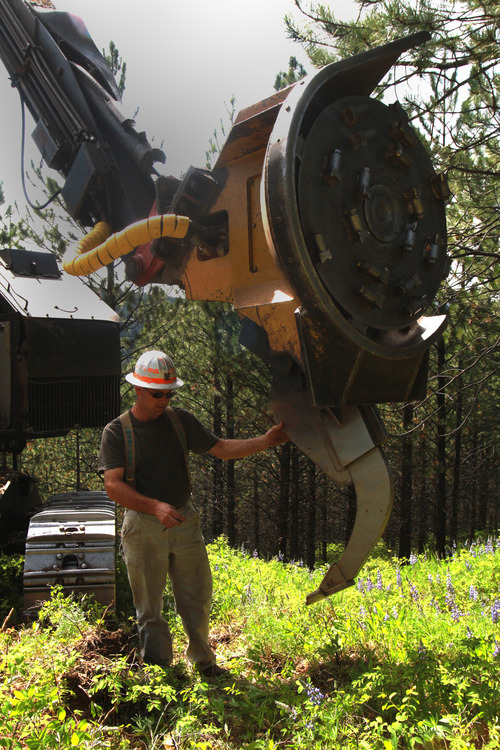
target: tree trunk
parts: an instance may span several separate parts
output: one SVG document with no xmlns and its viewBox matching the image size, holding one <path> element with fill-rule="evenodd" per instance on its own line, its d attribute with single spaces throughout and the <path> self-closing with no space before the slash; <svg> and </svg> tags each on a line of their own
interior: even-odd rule
<svg viewBox="0 0 500 750">
<path fill-rule="evenodd" d="M 410 403 L 404 405 L 403 418 L 403 425 L 405 434 L 402 440 L 401 486 L 400 509 L 399 550 L 398 554 L 400 558 L 409 558 L 412 550 L 412 508 L 413 504 L 412 500 L 413 488 L 413 449 L 412 436 L 406 433 L 410 431 L 413 421 L 413 405 Z"/>
<path fill-rule="evenodd" d="M 461 458 L 462 436 L 463 402 L 461 387 L 461 380 L 459 377 L 455 412 L 455 424 L 453 468 L 453 477 L 451 491 L 450 532 L 450 537 L 452 542 L 456 542 L 458 535 L 458 515 L 461 475 Z M 463 369 L 462 359 L 460 357 L 458 365 L 460 373 Z"/>
<path fill-rule="evenodd" d="M 291 506 L 290 513 L 291 517 L 290 540 L 290 558 L 297 561 L 301 556 L 299 550 L 300 501 L 299 482 L 298 457 L 298 451 L 296 445 L 291 445 L 291 470 L 290 493 L 290 502 Z"/>
<path fill-rule="evenodd" d="M 227 514 L 227 530 L 228 542 L 231 547 L 235 547 L 237 543 L 235 516 L 235 508 L 236 504 L 235 493 L 235 464 L 234 460 L 228 460 L 226 470 L 226 490 L 227 496 L 226 500 Z M 226 435 L 227 439 L 234 439 L 234 386 L 232 373 L 228 372 L 226 376 Z"/>
<path fill-rule="evenodd" d="M 328 559 L 328 542 L 327 538 L 328 524 L 328 515 L 327 510 L 328 494 L 325 486 L 323 482 L 322 489 L 322 495 L 320 507 L 321 507 L 321 562 L 326 563 Z"/>
<path fill-rule="evenodd" d="M 253 528 L 254 543 L 256 551 L 260 551 L 260 533 L 259 502 L 259 497 L 258 482 L 259 476 L 257 468 L 255 468 L 253 474 Z"/>
<path fill-rule="evenodd" d="M 428 460 L 427 447 L 427 439 L 425 433 L 421 432 L 419 439 L 418 446 L 417 471 L 417 479 L 416 496 L 418 500 L 417 506 L 418 510 L 418 550 L 419 554 L 424 553 L 426 547 L 429 528 L 428 524 L 430 513 L 427 483 Z"/>
<path fill-rule="evenodd" d="M 288 442 L 281 445 L 280 450 L 280 483 L 279 502 L 277 526 L 278 528 L 278 552 L 283 554 L 286 559 L 287 554 L 288 538 L 288 521 L 290 494 L 290 464 L 291 444 Z"/>
<path fill-rule="evenodd" d="M 308 493 L 306 532 L 306 563 L 308 568 L 313 569 L 315 564 L 316 530 L 316 465 L 310 460 L 308 460 Z"/>
<path fill-rule="evenodd" d="M 445 364 L 445 342 L 441 338 L 437 345 L 438 359 L 438 374 L 437 381 L 438 385 L 436 397 L 437 401 L 437 471 L 436 494 L 435 532 L 437 556 L 443 557 L 445 553 L 446 541 L 446 523 L 447 517 L 446 508 L 446 417 L 444 368 Z"/>
<path fill-rule="evenodd" d="M 212 535 L 215 539 L 223 533 L 223 469 L 222 460 L 215 457 L 211 457 L 212 489 Z M 218 436 L 221 435 L 222 427 L 222 414 L 220 390 L 220 382 L 217 368 L 215 366 L 214 371 L 214 388 L 213 411 L 213 433 Z"/>
<path fill-rule="evenodd" d="M 469 515 L 469 533 L 471 542 L 474 541 L 477 529 L 477 506 L 478 462 L 477 458 L 478 452 L 478 437 L 476 425 L 474 423 L 473 428 L 472 453 L 472 459 L 471 463 L 472 467 Z"/>
<path fill-rule="evenodd" d="M 479 460 L 480 468 L 478 472 L 479 478 L 478 482 L 477 511 L 478 529 L 483 535 L 486 531 L 487 527 L 487 511 L 489 492 L 489 479 L 488 464 L 486 454 L 486 449 L 484 446 L 479 453 Z"/>
</svg>

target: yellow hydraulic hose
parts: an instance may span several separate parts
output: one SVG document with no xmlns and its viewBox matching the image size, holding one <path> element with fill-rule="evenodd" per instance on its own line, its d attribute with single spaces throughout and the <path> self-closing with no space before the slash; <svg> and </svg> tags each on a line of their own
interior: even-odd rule
<svg viewBox="0 0 500 750">
<path fill-rule="evenodd" d="M 78 255 L 82 255 L 92 250 L 109 238 L 112 232 L 111 227 L 108 223 L 102 221 L 97 223 L 92 230 L 79 241 L 75 250 Z"/>
<path fill-rule="evenodd" d="M 78 243 L 74 256 L 63 264 L 63 268 L 66 273 L 76 276 L 86 276 L 108 264 L 120 257 L 129 253 L 137 247 L 160 237 L 185 238 L 190 228 L 190 219 L 187 217 L 167 214 L 151 217 L 137 222 L 110 236 L 110 227 L 104 222 L 98 223 L 91 232 Z"/>
</svg>

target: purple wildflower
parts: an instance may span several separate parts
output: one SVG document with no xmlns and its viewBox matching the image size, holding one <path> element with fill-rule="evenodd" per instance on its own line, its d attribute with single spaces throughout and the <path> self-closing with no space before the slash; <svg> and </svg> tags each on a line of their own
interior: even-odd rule
<svg viewBox="0 0 500 750">
<path fill-rule="evenodd" d="M 417 589 L 415 585 L 411 584 L 410 585 L 410 594 L 413 601 L 418 601 L 419 599 L 419 594 Z"/>
<path fill-rule="evenodd" d="M 496 657 L 500 656 L 500 644 L 495 638 L 495 645 L 493 653 L 493 656 Z"/>
<path fill-rule="evenodd" d="M 412 553 L 410 556 L 409 561 L 412 566 L 418 562 L 418 557 L 414 554 Z"/>
<path fill-rule="evenodd" d="M 451 574 L 448 569 L 446 577 L 446 587 L 447 591 L 451 594 L 454 594 L 454 589 L 451 577 Z"/>
<path fill-rule="evenodd" d="M 469 591 L 469 598 L 474 601 L 477 601 L 479 597 L 478 591 L 475 585 L 471 584 Z"/>
<path fill-rule="evenodd" d="M 378 568 L 377 573 L 376 589 L 383 590 L 383 584 L 381 572 Z"/>
<path fill-rule="evenodd" d="M 361 628 L 364 630 L 366 629 L 365 619 L 368 613 L 365 607 L 361 606 L 360 609 L 360 618 L 359 623 Z"/>
<path fill-rule="evenodd" d="M 401 572 L 399 568 L 397 570 L 397 585 L 398 587 L 402 587 L 402 583 Z"/>
<path fill-rule="evenodd" d="M 373 587 L 373 583 L 369 575 L 366 580 L 366 591 L 368 592 L 372 590 L 374 586 Z"/>
<path fill-rule="evenodd" d="M 463 614 L 458 608 L 454 600 L 451 604 L 451 616 L 454 622 L 458 622 L 459 618 L 463 616 Z"/>
<path fill-rule="evenodd" d="M 441 609 L 439 604 L 436 600 L 435 597 L 433 597 L 430 603 L 431 606 L 435 608 L 437 613 L 441 613 Z"/>
<path fill-rule="evenodd" d="M 313 705 L 320 705 L 322 701 L 323 701 L 325 697 L 318 688 L 312 685 L 308 685 L 306 688 L 306 692 L 309 700 Z"/>
<path fill-rule="evenodd" d="M 491 617 L 492 621 L 494 624 L 499 622 L 500 618 L 500 600 L 496 599 L 491 606 Z"/>
</svg>

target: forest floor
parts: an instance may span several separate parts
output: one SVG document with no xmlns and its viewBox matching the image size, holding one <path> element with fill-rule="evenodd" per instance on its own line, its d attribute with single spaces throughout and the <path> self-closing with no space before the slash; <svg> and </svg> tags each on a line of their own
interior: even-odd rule
<svg viewBox="0 0 500 750">
<path fill-rule="evenodd" d="M 119 614 L 111 614 L 91 602 L 66 597 L 56 589 L 34 622 L 14 622 L 15 612 L 5 620 L 0 633 L 0 747 L 15 749 L 76 748 L 170 748 L 187 749 L 363 748 L 367 750 L 407 748 L 500 748 L 500 543 L 491 541 L 456 550 L 444 561 L 429 555 L 413 558 L 404 566 L 381 548 L 365 566 L 356 586 L 307 608 L 304 596 L 318 586 L 325 569 L 310 572 L 301 562 L 285 564 L 275 559 L 266 561 L 244 551 L 231 550 L 222 539 L 209 546 L 215 586 L 211 636 L 219 664 L 228 670 L 226 676 L 207 683 L 184 659 L 185 638 L 170 595 L 165 596 L 165 612 L 174 636 L 176 660 L 170 669 L 141 665 L 122 568 L 118 569 Z"/>
</svg>

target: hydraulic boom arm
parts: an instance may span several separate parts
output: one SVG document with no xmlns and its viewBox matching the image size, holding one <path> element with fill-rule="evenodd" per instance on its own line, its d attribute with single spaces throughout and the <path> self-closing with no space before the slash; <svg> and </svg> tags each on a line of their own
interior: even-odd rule
<svg viewBox="0 0 500 750">
<path fill-rule="evenodd" d="M 424 317 L 447 270 L 445 206 L 449 194 L 445 178 L 434 171 L 428 155 L 399 104 L 386 105 L 370 96 L 381 79 L 407 50 L 428 40 L 427 33 L 415 34 L 330 65 L 240 113 L 212 171 L 191 167 L 183 180 L 156 175 L 153 164 L 164 159 L 119 111 L 118 94 L 111 74 L 80 20 L 59 12 L 37 13 L 18 0 L 0 0 L 0 56 L 36 123 L 34 137 L 48 165 L 64 175 L 62 194 L 70 214 L 84 225 L 99 227 L 83 240 L 65 267 L 72 274 L 86 274 L 122 256 L 128 278 L 139 286 L 151 282 L 179 285 L 189 299 L 230 301 L 244 320 L 241 341 L 273 369 L 273 406 L 276 419 L 284 421 L 291 439 L 330 477 L 340 484 L 355 486 L 358 511 L 351 539 L 339 561 L 331 567 L 318 590 L 308 596 L 308 604 L 349 586 L 382 533 L 391 510 L 393 491 L 391 475 L 380 446 L 385 438 L 373 404 L 421 399 L 426 391 L 428 350 L 446 325 L 444 317 Z"/>
</svg>

